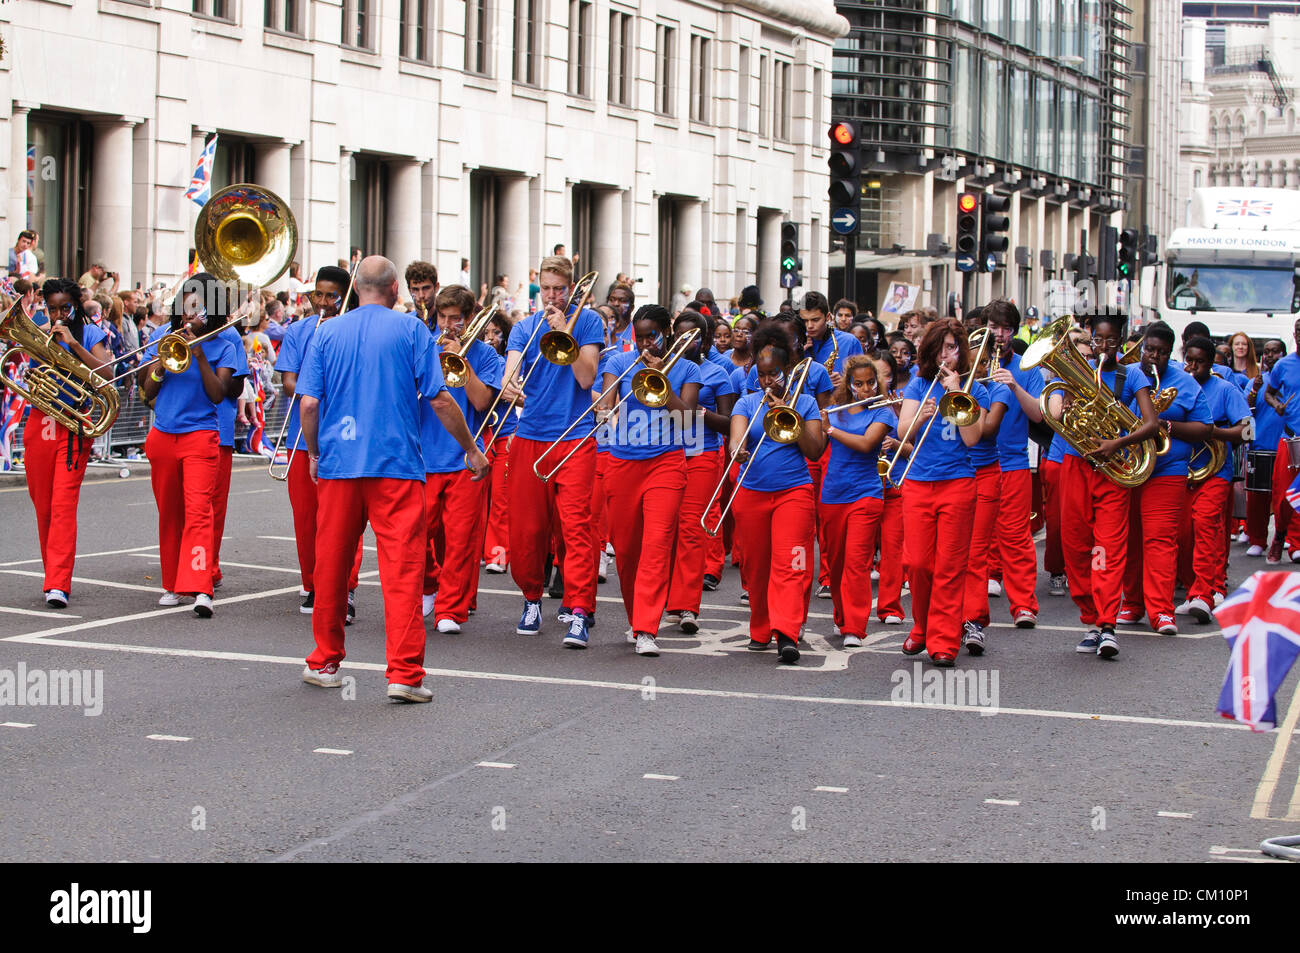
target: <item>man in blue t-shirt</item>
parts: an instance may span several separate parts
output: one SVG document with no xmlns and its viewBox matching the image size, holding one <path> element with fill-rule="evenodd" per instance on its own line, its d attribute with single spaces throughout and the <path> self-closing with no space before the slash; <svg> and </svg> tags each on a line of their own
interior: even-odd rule
<svg viewBox="0 0 1300 953">
<path fill-rule="evenodd" d="M 465 453 L 476 480 L 488 475 L 488 461 L 475 445 L 461 410 L 444 386 L 432 333 L 416 317 L 391 310 L 399 295 L 396 265 L 379 255 L 361 260 L 355 280 L 360 306 L 322 325 L 297 381 L 303 437 L 319 495 L 316 578 L 317 606 L 312 618 L 316 649 L 308 656 L 303 680 L 324 688 L 342 684 L 338 666 L 344 657 L 344 624 L 349 564 L 367 520 L 376 534 L 385 608 L 388 696 L 400 701 L 428 702 L 433 694 L 423 686 L 425 637 L 420 599 L 424 568 L 424 496 L 425 466 L 421 450 L 420 403 L 426 400 Z"/>
</svg>

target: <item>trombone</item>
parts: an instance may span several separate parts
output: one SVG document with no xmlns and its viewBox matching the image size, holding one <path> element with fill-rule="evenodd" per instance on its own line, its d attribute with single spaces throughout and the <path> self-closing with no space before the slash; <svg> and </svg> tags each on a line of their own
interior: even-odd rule
<svg viewBox="0 0 1300 953">
<path fill-rule="evenodd" d="M 292 414 L 293 409 L 298 397 L 297 386 L 286 411 L 280 432 L 277 436 L 268 466 L 268 474 L 274 479 L 282 482 L 287 481 L 289 470 L 301 436 L 301 425 L 295 436 L 295 440 L 288 454 L 283 475 L 276 472 L 275 466 Z M 348 286 L 340 304 L 340 314 L 344 313 L 351 298 L 360 262 L 353 263 Z M 324 319 L 323 311 L 318 313 L 312 334 L 312 340 Z"/>
<path fill-rule="evenodd" d="M 706 523 L 709 510 L 720 494 L 732 465 L 736 463 L 740 454 L 748 445 L 748 431 L 743 437 L 726 464 L 718 483 L 704 510 L 700 523 L 710 537 L 715 537 L 720 530 L 750 468 L 753 464 L 763 443 L 770 436 L 776 443 L 787 444 L 795 443 L 802 434 L 803 420 L 793 405 L 802 392 L 812 363 L 812 358 L 805 358 L 796 366 L 779 405 L 767 411 L 762 422 L 763 433 L 754 447 L 744 468 L 738 475 L 736 484 L 715 526 L 711 528 Z"/>
<path fill-rule="evenodd" d="M 571 306 L 580 289 L 586 287 L 587 293 L 583 295 L 563 331 L 552 330 L 543 335 L 539 344 L 540 353 L 551 363 L 562 366 L 572 365 L 577 359 L 579 354 L 579 348 L 572 334 L 586 298 L 598 279 L 598 273 L 592 271 L 578 281 L 571 296 L 569 304 Z"/>
<path fill-rule="evenodd" d="M 576 342 L 568 332 L 550 332 L 543 336 L 539 346 L 539 359 L 534 362 L 519 385 L 518 393 L 499 414 L 497 410 L 504 388 L 504 381 L 473 437 L 475 444 L 491 421 L 505 419 L 517 403 L 533 373 L 542 362 L 540 356 L 557 365 L 571 364 L 576 361 L 577 349 Z M 568 326 L 571 331 L 598 279 L 598 273 L 591 271 L 576 283 L 565 306 L 566 313 L 576 304 L 573 317 Z M 554 360 L 543 346 L 552 333 L 561 333 L 573 343 L 573 359 L 568 361 Z M 542 328 L 548 326 L 540 312 L 536 324 L 521 352 L 521 362 L 527 355 Z M 498 431 L 494 430 L 492 435 L 483 448 L 485 456 L 495 441 Z M 551 350 L 556 357 L 561 356 L 559 352 Z M 469 468 L 468 455 L 466 455 L 466 467 Z"/>
<path fill-rule="evenodd" d="M 448 387 L 453 388 L 463 387 L 468 379 L 469 369 L 465 359 L 459 353 L 443 352 L 439 356 L 442 375 Z M 497 314 L 498 305 L 494 303 L 480 312 L 463 331 L 458 340 L 459 345 L 462 350 L 478 337 L 489 322 Z"/>
<path fill-rule="evenodd" d="M 598 408 L 601 400 L 618 389 L 621 381 L 646 356 L 643 351 L 587 409 L 583 411 L 555 441 L 538 457 L 533 466 L 534 472 L 543 482 L 548 482 L 567 462 L 618 410 L 631 395 L 648 408 L 659 409 L 666 405 L 672 392 L 667 373 L 696 343 L 700 335 L 700 329 L 693 327 L 674 341 L 665 357 L 662 369 L 643 368 L 632 377 L 629 394 L 623 397 L 604 415 L 597 411 L 597 422 L 550 472 L 543 475 L 538 469 L 541 460 L 557 447 L 589 412 Z"/>
<path fill-rule="evenodd" d="M 903 398 L 897 397 L 892 398 L 887 395 L 877 395 L 872 397 L 839 405 L 828 407 L 823 410 L 827 414 L 847 410 L 854 407 L 865 406 L 869 409 L 888 406 L 901 405 Z"/>
</svg>

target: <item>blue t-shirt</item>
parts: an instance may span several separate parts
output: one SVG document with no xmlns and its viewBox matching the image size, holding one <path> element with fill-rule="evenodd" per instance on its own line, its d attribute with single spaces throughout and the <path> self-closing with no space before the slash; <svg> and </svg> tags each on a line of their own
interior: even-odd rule
<svg viewBox="0 0 1300 953">
<path fill-rule="evenodd" d="M 1211 375 L 1205 384 L 1200 385 L 1215 427 L 1228 428 L 1251 416 L 1250 409 L 1245 396 L 1240 389 L 1228 380 Z M 1231 482 L 1234 469 L 1233 449 L 1229 444 L 1227 458 L 1222 468 L 1214 476 Z M 1201 450 L 1196 459 L 1196 465 L 1203 465 L 1208 459 L 1206 450 Z M 1206 446 L 1202 443 L 1194 446 L 1194 450 Z"/>
<path fill-rule="evenodd" d="M 1005 385 L 991 381 L 984 385 L 988 391 L 990 402 L 988 409 L 992 409 L 993 404 L 1000 403 L 1008 408 L 997 432 L 983 439 L 970 449 L 971 464 L 978 469 L 999 461 L 998 437 L 1001 431 L 1001 426 L 1005 424 L 1012 405 L 1018 406 L 1018 402 Z"/>
<path fill-rule="evenodd" d="M 826 466 L 821 488 L 821 502 L 827 504 L 851 503 L 866 497 L 883 499 L 883 487 L 877 468 L 880 446 L 870 453 L 862 453 L 851 449 L 831 435 L 830 441 L 830 458 Z M 830 424 L 835 430 L 861 436 L 874 424 L 882 424 L 891 429 L 896 422 L 895 414 L 887 407 L 875 407 L 858 412 L 840 411 L 828 415 Z"/>
<path fill-rule="evenodd" d="M 1212 423 L 1210 408 L 1200 387 L 1193 378 L 1183 370 L 1170 364 L 1160 379 L 1160 389 L 1177 388 L 1177 394 L 1171 406 L 1160 414 L 1160 419 L 1175 422 L 1185 422 Z M 1193 444 L 1169 435 L 1170 449 L 1166 454 L 1156 457 L 1152 477 L 1167 476 L 1186 476 Z M 1135 400 L 1129 402 L 1130 409 L 1139 414 Z M 1133 374 L 1134 368 L 1129 368 L 1129 374 Z"/>
<path fill-rule="evenodd" d="M 1126 370 L 1123 391 L 1120 395 L 1120 402 L 1131 407 L 1136 407 L 1136 395 L 1142 388 L 1151 388 L 1151 383 L 1138 365 L 1126 365 Z M 1101 372 L 1102 384 L 1113 395 L 1117 370 Z M 1072 456 L 1082 456 L 1070 445 L 1064 442 L 1064 454 Z M 1095 360 L 1089 360 L 1089 366 L 1095 370 L 1096 366 Z M 1140 418 L 1140 414 L 1135 409 L 1135 413 Z"/>
<path fill-rule="evenodd" d="M 154 427 L 163 433 L 184 434 L 202 431 L 219 431 L 218 406 L 209 399 L 203 387 L 197 356 L 192 356 L 189 366 L 181 375 L 166 371 L 154 404 Z M 223 334 L 202 342 L 199 346 L 203 351 L 213 371 L 223 367 L 234 370 L 237 366 L 236 351 L 242 351 L 242 346 Z M 171 332 L 169 324 L 155 329 L 149 340 L 150 346 L 141 354 L 142 364 L 157 356 L 157 341 Z M 149 373 L 157 372 L 161 365 L 149 369 Z"/>
<path fill-rule="evenodd" d="M 1271 383 L 1279 392 L 1279 400 L 1286 404 L 1283 416 L 1283 426 L 1293 435 L 1300 434 L 1300 395 L 1300 375 L 1300 355 L 1290 353 L 1276 362 L 1270 375 Z"/>
<path fill-rule="evenodd" d="M 1047 462 L 1061 463 L 1065 454 L 1068 445 L 1062 436 L 1058 433 L 1054 433 L 1046 458 Z"/>
<path fill-rule="evenodd" d="M 464 469 L 465 452 L 442 424 L 428 399 L 421 399 L 419 403 L 420 411 L 421 444 L 425 473 L 453 473 Z M 491 346 L 480 340 L 474 340 L 462 355 L 480 381 L 495 392 L 500 388 L 504 361 Z M 484 412 L 478 410 L 469 402 L 466 387 L 446 388 L 464 415 L 471 435 L 477 432 L 485 416 Z M 481 435 L 475 443 L 481 450 L 484 446 L 484 440 Z"/>
<path fill-rule="evenodd" d="M 832 393 L 834 388 L 829 375 L 825 367 L 814 362 L 809 369 L 802 393 L 816 397 L 826 393 Z M 743 393 L 758 392 L 757 373 L 756 364 L 749 369 L 743 381 Z M 779 397 L 784 393 L 784 388 L 788 385 L 788 381 L 783 381 L 779 386 L 773 388 L 773 392 Z"/>
<path fill-rule="evenodd" d="M 766 492 L 777 492 L 812 483 L 806 460 L 797 443 L 782 444 L 769 438 L 763 440 L 757 454 L 741 465 L 742 472 L 746 472 L 743 485 L 749 489 Z M 733 415 L 748 418 L 747 449 L 752 453 L 764 435 L 763 419 L 770 408 L 762 402 L 762 394 L 755 392 L 739 398 L 733 410 Z M 820 413 L 816 400 L 804 394 L 798 397 L 794 408 L 804 421 L 816 420 L 820 423 Z"/>
<path fill-rule="evenodd" d="M 680 414 L 671 412 L 664 408 L 649 408 L 632 395 L 632 382 L 643 368 L 639 367 L 619 381 L 619 399 L 626 398 L 616 417 L 599 430 L 605 430 L 609 450 L 617 460 L 643 460 L 682 450 L 692 443 L 698 446 L 699 432 L 683 433 Z M 671 389 L 680 397 L 682 389 L 686 384 L 701 382 L 700 367 L 692 361 L 683 359 L 676 362 L 667 374 Z M 638 360 L 638 352 L 616 353 L 603 372 L 617 376 Z M 691 415 L 686 426 L 695 427 L 703 426 L 698 415 Z"/>
<path fill-rule="evenodd" d="M 351 479 L 373 477 L 424 481 L 426 472 L 421 450 L 419 402 L 439 394 L 445 387 L 432 334 L 419 318 L 373 304 L 361 306 L 322 323 L 299 375 L 297 393 L 320 400 L 318 443 L 321 456 L 317 476 L 326 479 Z"/>
<path fill-rule="evenodd" d="M 733 390 L 737 395 L 742 395 L 750 392 L 747 384 L 748 378 L 747 376 L 748 372 L 745 368 L 734 365 L 729 374 Z"/>
<path fill-rule="evenodd" d="M 711 347 L 711 353 L 707 356 L 705 360 L 720 369 L 730 377 L 730 372 L 735 366 L 725 354 L 721 354 Z"/>
<path fill-rule="evenodd" d="M 1255 438 L 1251 445 L 1252 450 L 1274 452 L 1283 434 L 1283 426 L 1282 419 L 1264 397 L 1272 379 L 1270 372 L 1261 372 L 1263 379 L 1260 389 L 1256 396 L 1254 411 L 1255 419 Z"/>
<path fill-rule="evenodd" d="M 1015 395 L 1008 390 L 1010 398 L 997 435 L 998 458 L 1002 472 L 1029 470 L 1028 444 L 1029 440 L 1029 420 Z M 1013 351 L 1010 360 L 1003 366 L 1010 371 L 1021 388 L 1035 398 L 1040 397 L 1044 386 L 1042 373 L 1037 367 L 1027 370 L 1020 369 L 1021 355 Z"/>
<path fill-rule="evenodd" d="M 831 333 L 822 341 L 809 339 L 810 348 L 804 354 L 812 357 L 815 363 L 825 368 L 825 362 L 835 354 L 835 360 L 833 364 L 833 372 L 842 374 L 845 361 L 851 356 L 864 354 L 861 343 L 853 334 L 837 330 L 831 329 L 836 344 L 832 344 Z"/>
<path fill-rule="evenodd" d="M 933 481 L 973 477 L 975 470 L 970 451 L 963 440 L 959 428 L 940 417 L 931 426 L 930 421 L 918 423 L 913 431 L 911 442 L 914 447 L 908 480 Z M 919 376 L 907 383 L 901 397 L 921 403 L 932 381 Z M 988 410 L 990 406 L 989 392 L 982 383 L 974 382 L 970 392 L 982 409 Z M 938 404 L 944 393 L 942 385 L 937 385 L 930 395 Z M 930 430 L 923 442 L 920 437 L 928 425 Z M 903 465 L 901 461 L 894 474 L 901 475 Z"/>
<path fill-rule="evenodd" d="M 317 326 L 317 319 L 313 316 L 295 322 L 287 328 L 281 347 L 277 361 L 276 369 L 282 373 L 300 374 L 314 339 L 313 335 Z M 286 431 L 285 446 L 287 452 L 305 450 L 306 446 L 301 437 L 299 409 L 300 400 L 291 400 L 292 406 Z"/>
<path fill-rule="evenodd" d="M 220 447 L 234 447 L 234 439 L 235 419 L 238 413 L 238 396 L 221 401 L 217 406 L 219 442 Z M 237 378 L 246 377 L 250 372 L 242 337 L 234 327 L 225 329 L 219 336 L 230 341 L 234 349 L 233 354 L 235 362 L 232 377 Z"/>
<path fill-rule="evenodd" d="M 735 395 L 736 391 L 729 374 L 716 364 L 706 360 L 699 365 L 700 377 L 698 408 L 702 411 L 717 412 L 717 398 L 729 395 Z M 712 451 L 723 445 L 724 435 L 704 427 L 703 436 L 703 446 L 699 449 L 688 447 L 686 456 L 696 456 L 700 452 Z M 704 426 L 702 416 L 700 426 Z"/>
<path fill-rule="evenodd" d="M 525 345 L 539 322 L 545 323 L 544 312 L 536 312 L 515 324 L 511 330 L 507 350 L 522 353 L 522 360 L 517 373 L 521 379 L 529 375 L 523 411 L 517 427 L 517 435 L 522 438 L 549 442 L 557 438 L 579 414 L 588 409 L 591 402 L 590 392 L 580 386 L 574 374 L 572 365 L 562 366 L 552 364 L 540 356 L 540 341 L 549 330 L 541 329 L 526 352 Z M 604 332 L 600 316 L 592 309 L 583 309 L 576 322 L 572 334 L 579 347 L 591 345 L 603 348 Z"/>
</svg>

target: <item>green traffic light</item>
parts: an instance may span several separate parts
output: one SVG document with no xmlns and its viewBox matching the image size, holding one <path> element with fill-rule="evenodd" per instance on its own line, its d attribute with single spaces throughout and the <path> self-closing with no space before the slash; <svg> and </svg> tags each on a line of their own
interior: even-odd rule
<svg viewBox="0 0 1300 953">
<path fill-rule="evenodd" d="M 794 257 L 788 257 L 782 260 L 782 266 L 785 270 L 790 271 L 794 269 L 796 263 Z"/>
</svg>

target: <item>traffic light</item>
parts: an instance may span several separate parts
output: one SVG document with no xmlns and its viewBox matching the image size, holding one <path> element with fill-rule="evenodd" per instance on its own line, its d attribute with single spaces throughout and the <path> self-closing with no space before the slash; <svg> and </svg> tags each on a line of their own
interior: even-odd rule
<svg viewBox="0 0 1300 953">
<path fill-rule="evenodd" d="M 978 226 L 979 193 L 963 192 L 958 197 L 958 206 L 955 247 L 958 266 L 962 271 L 974 270 L 979 247 Z M 970 266 L 963 265 L 963 259 L 969 259 Z"/>
<path fill-rule="evenodd" d="M 1122 280 L 1130 280 L 1136 277 L 1138 265 L 1138 248 L 1139 234 L 1137 229 L 1127 228 L 1120 233 L 1119 239 L 1117 273 L 1118 278 Z"/>
<path fill-rule="evenodd" d="M 800 273 L 801 263 L 798 250 L 798 227 L 796 223 L 787 221 L 782 223 L 781 238 L 780 283 L 782 288 L 791 289 L 802 284 Z"/>
<path fill-rule="evenodd" d="M 980 269 L 991 272 L 996 270 L 997 262 L 996 255 L 1007 251 L 1009 247 L 1009 236 L 1005 233 L 1009 231 L 1010 223 L 1009 217 L 1003 213 L 1009 209 L 1011 198 L 987 192 L 983 197 L 980 221 L 980 233 L 978 265 Z"/>
<path fill-rule="evenodd" d="M 1159 255 L 1159 240 L 1157 235 L 1143 231 L 1140 255 L 1140 264 L 1144 266 L 1157 264 L 1160 260 Z"/>
<path fill-rule="evenodd" d="M 1100 227 L 1098 247 L 1098 279 L 1105 281 L 1114 281 L 1117 274 L 1117 252 L 1119 241 L 1119 232 L 1114 226 L 1104 225 Z"/>
<path fill-rule="evenodd" d="M 860 206 L 860 188 L 861 166 L 857 133 L 852 123 L 841 121 L 832 124 L 829 130 L 831 149 L 828 159 L 830 179 L 828 190 L 832 219 L 836 218 L 841 209 L 848 209 L 856 220 Z"/>
</svg>

